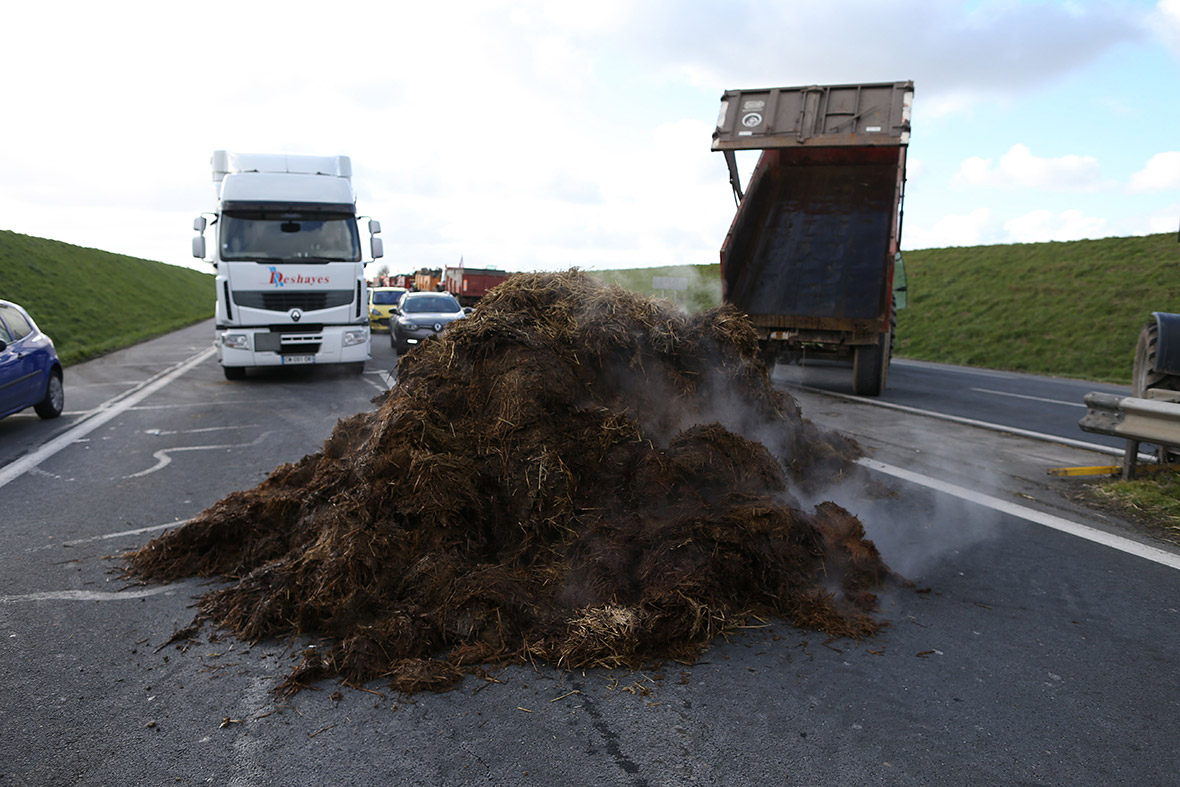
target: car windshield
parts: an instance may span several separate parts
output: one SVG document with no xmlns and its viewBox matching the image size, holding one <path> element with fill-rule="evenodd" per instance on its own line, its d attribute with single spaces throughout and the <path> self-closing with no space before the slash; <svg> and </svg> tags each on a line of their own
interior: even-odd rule
<svg viewBox="0 0 1180 787">
<path fill-rule="evenodd" d="M 373 291 L 372 296 L 372 303 L 375 305 L 395 305 L 403 293 L 402 291 Z"/>
<path fill-rule="evenodd" d="M 451 313 L 460 311 L 460 306 L 453 296 L 445 294 L 439 294 L 410 298 L 406 298 L 402 306 L 403 311 L 407 313 Z"/>
<path fill-rule="evenodd" d="M 355 262 L 361 260 L 361 247 L 355 217 L 340 213 L 284 213 L 260 211 L 224 213 L 220 220 L 220 238 L 221 260 L 278 260 L 312 262 Z"/>
</svg>

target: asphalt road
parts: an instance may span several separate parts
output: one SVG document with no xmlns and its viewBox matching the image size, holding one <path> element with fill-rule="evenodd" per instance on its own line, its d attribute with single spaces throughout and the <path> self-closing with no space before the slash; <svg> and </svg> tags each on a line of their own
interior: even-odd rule
<svg viewBox="0 0 1180 787">
<path fill-rule="evenodd" d="M 889 370 L 887 388 L 877 401 L 900 408 L 911 408 L 958 418 L 982 421 L 1021 430 L 1092 443 L 1122 450 L 1125 440 L 1082 432 L 1077 423 L 1087 410 L 1082 397 L 1093 391 L 1129 396 L 1132 390 L 1126 386 L 898 359 L 894 359 Z M 803 386 L 836 395 L 852 396 L 851 365 L 833 362 L 813 362 L 806 366 L 778 365 L 775 378 L 790 386 Z"/>
<path fill-rule="evenodd" d="M 1179 712 L 1180 572 L 1170 564 L 1036 523 L 1018 509 L 999 510 L 954 492 L 963 488 L 1130 539 L 1124 527 L 1071 504 L 1065 488 L 1042 477 L 1045 465 L 1082 461 L 1086 452 L 797 388 L 805 416 L 855 435 L 882 466 L 906 468 L 918 481 L 879 475 L 898 495 L 867 500 L 848 484 L 830 491 L 863 518 L 887 560 L 918 584 L 883 596 L 882 615 L 892 625 L 870 642 L 835 641 L 776 622 L 738 632 L 692 665 L 671 664 L 640 672 L 515 667 L 496 673 L 496 684 L 473 678 L 451 693 L 398 697 L 377 681 L 360 690 L 329 683 L 284 700 L 269 693 L 291 666 L 299 642 L 248 645 L 206 629 L 193 644 L 161 645 L 193 616 L 192 599 L 210 588 L 197 580 L 144 589 L 121 581 L 113 555 L 138 546 L 236 489 L 252 487 L 277 465 L 317 450 L 338 418 L 366 408 L 387 385 L 395 357 L 379 336 L 373 361 L 361 377 L 317 369 L 255 376 L 230 384 L 206 352 L 212 329 L 207 323 L 66 371 L 67 414 L 56 423 L 21 414 L 0 423 L 0 785 L 131 784 L 729 785 L 734 784 L 1170 784 L 1180 769 L 1172 725 Z M 921 382 L 919 366 L 914 388 L 992 390 L 967 371 L 942 368 L 953 380 Z M 905 363 L 892 372 L 888 401 L 909 388 Z M 1078 398 L 1049 386 L 1042 399 Z M 1047 403 L 1017 398 L 1019 413 Z M 923 477 L 949 485 L 934 492 Z"/>
</svg>

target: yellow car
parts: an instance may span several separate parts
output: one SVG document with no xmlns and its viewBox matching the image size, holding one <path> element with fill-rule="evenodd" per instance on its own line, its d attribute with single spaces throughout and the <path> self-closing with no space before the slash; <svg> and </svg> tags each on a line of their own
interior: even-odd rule
<svg viewBox="0 0 1180 787">
<path fill-rule="evenodd" d="M 374 332 L 390 330 L 390 319 L 392 310 L 396 306 L 402 295 L 406 292 L 406 288 L 394 287 L 374 287 L 369 289 L 369 310 L 370 330 Z"/>
</svg>

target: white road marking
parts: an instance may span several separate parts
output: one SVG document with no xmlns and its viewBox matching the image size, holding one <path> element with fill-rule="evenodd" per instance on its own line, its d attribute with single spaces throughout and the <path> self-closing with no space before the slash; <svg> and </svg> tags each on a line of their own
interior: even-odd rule
<svg viewBox="0 0 1180 787">
<path fill-rule="evenodd" d="M 1175 569 L 1180 570 L 1180 555 L 1056 516 L 1038 511 L 998 498 L 868 458 L 862 458 L 858 462 L 867 468 L 992 509 L 996 511 L 1047 527 Z"/>
<path fill-rule="evenodd" d="M 126 536 L 137 535 L 172 528 L 177 528 L 187 524 L 192 520 L 185 519 L 167 523 L 129 530 L 106 534 L 63 542 L 66 546 L 73 546 L 90 542 L 120 538 Z"/>
<path fill-rule="evenodd" d="M 25 549 L 24 553 L 29 553 L 47 550 L 62 546 L 71 547 L 93 542 L 113 539 L 180 527 L 191 521 L 186 519 L 162 524 L 90 537 L 71 540 L 58 543 L 51 543 Z"/>
<path fill-rule="evenodd" d="M 35 450 L 0 469 L 0 489 L 4 486 L 58 453 L 79 439 L 84 437 L 172 382 L 215 354 L 215 348 L 210 347 L 143 382 L 127 393 L 113 398 L 95 408 L 90 416 Z"/>
<path fill-rule="evenodd" d="M 1085 402 L 1078 402 L 1061 400 L 1020 394 L 983 388 L 971 388 L 970 390 L 983 393 L 1014 398 L 1068 406 L 1086 408 Z"/>
<path fill-rule="evenodd" d="M 820 395 L 932 418 L 960 424 L 1042 441 L 1049 442 L 1108 455 L 1123 457 L 1125 449 L 1091 443 L 1080 440 L 988 422 L 882 401 L 878 399 L 857 396 L 805 386 L 794 386 L 803 390 Z M 1141 458 L 1151 460 L 1151 455 L 1140 453 Z"/>
<path fill-rule="evenodd" d="M 153 429 L 145 430 L 145 433 L 153 436 L 206 433 L 216 431 L 223 431 L 244 429 L 251 428 L 257 428 L 257 424 L 248 424 L 244 425 L 234 425 L 210 427 L 184 430 L 167 430 Z"/>
<path fill-rule="evenodd" d="M 176 452 L 241 448 L 253 447 L 261 443 L 271 432 L 267 431 L 254 440 L 248 443 L 192 446 L 183 446 L 158 450 L 152 453 L 157 461 L 155 465 L 139 472 L 123 476 L 124 479 L 140 477 L 148 475 L 162 469 L 172 462 L 170 454 Z"/>
<path fill-rule="evenodd" d="M 228 782 L 228 787 L 248 787 L 266 782 L 268 778 L 267 768 L 263 766 L 266 752 L 266 743 L 262 735 L 249 724 L 241 724 L 235 732 L 233 744 L 233 754 L 234 770 Z M 245 720 L 250 720 L 257 716 L 265 709 L 271 707 L 270 679 L 263 677 L 251 678 L 238 706 L 238 718 Z"/>
<path fill-rule="evenodd" d="M 166 585 L 138 590 L 114 591 L 94 591 L 78 590 L 52 591 L 6 596 L 0 596 L 0 604 L 7 604 L 27 602 L 54 601 L 115 601 L 149 597 L 161 594 L 172 594 L 177 592 L 177 587 L 170 585 Z"/>
</svg>

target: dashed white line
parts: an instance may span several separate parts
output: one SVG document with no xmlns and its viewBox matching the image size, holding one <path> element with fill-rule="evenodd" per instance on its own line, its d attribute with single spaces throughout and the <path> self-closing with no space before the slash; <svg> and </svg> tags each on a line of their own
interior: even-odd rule
<svg viewBox="0 0 1180 787">
<path fill-rule="evenodd" d="M 1053 404 L 1064 405 L 1074 407 L 1087 408 L 1084 402 L 1067 401 L 1008 392 L 982 388 L 969 388 L 973 391 L 994 395 Z"/>
</svg>

